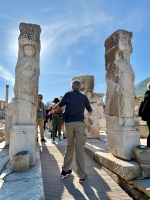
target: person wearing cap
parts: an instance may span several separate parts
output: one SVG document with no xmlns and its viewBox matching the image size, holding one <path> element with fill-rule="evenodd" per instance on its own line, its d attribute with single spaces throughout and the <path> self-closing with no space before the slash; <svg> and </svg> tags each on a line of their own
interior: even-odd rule
<svg viewBox="0 0 150 200">
<path fill-rule="evenodd" d="M 52 126 L 53 126 L 52 130 L 52 134 L 53 142 L 55 141 L 55 138 L 57 134 L 57 130 L 58 132 L 58 141 L 61 141 L 61 128 L 62 120 L 61 122 L 62 109 L 61 108 L 57 109 L 54 113 L 53 111 L 52 120 Z M 54 104 L 55 107 L 60 101 L 58 98 L 53 98 L 55 99 L 52 101 Z"/>
<path fill-rule="evenodd" d="M 46 142 L 45 138 L 44 137 L 44 122 L 46 115 L 44 104 L 42 101 L 43 97 L 40 93 L 38 96 L 38 103 L 37 112 L 36 127 L 37 128 L 36 131 L 37 142 L 38 140 L 38 125 L 40 129 L 40 134 L 41 140 L 42 142 Z"/>
<path fill-rule="evenodd" d="M 65 94 L 59 103 L 53 107 L 51 113 L 54 112 L 64 106 L 67 113 L 67 117 L 65 120 L 65 124 L 67 135 L 67 146 L 64 158 L 64 162 L 62 168 L 61 177 L 64 178 L 66 177 L 72 173 L 72 169 L 71 168 L 74 152 L 74 147 L 76 152 L 75 156 L 77 168 L 77 173 L 79 177 L 79 182 L 82 183 L 86 181 L 87 175 L 85 171 L 85 167 L 84 148 L 84 144 L 85 146 L 87 135 L 86 137 L 85 130 L 84 115 L 85 107 L 88 112 L 88 114 L 92 114 L 92 109 L 90 105 L 89 101 L 86 95 L 85 95 L 80 92 L 79 91 L 81 87 L 81 82 L 78 80 L 74 80 L 71 82 L 72 90 L 72 91 L 65 93 Z"/>
</svg>

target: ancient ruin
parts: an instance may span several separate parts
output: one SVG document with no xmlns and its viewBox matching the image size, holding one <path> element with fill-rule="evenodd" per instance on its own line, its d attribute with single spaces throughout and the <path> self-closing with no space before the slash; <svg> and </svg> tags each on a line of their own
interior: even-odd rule
<svg viewBox="0 0 150 200">
<path fill-rule="evenodd" d="M 21 23 L 19 27 L 20 29 L 20 34 L 18 39 L 19 41 L 19 47 L 18 60 L 15 71 L 15 82 L 14 91 L 15 95 L 14 100 L 14 106 L 13 123 L 12 132 L 10 136 L 10 145 L 9 152 L 10 160 L 16 154 L 21 151 L 28 151 L 30 155 L 30 165 L 34 166 L 35 162 L 35 144 L 36 120 L 37 104 L 38 86 L 38 82 L 40 71 L 39 67 L 40 45 L 40 37 L 41 29 L 39 25 L 31 24 Z"/>
<path fill-rule="evenodd" d="M 118 157 L 123 159 L 130 160 L 134 157 L 134 153 L 133 148 L 140 144 L 140 140 L 139 133 L 135 130 L 134 113 L 134 101 L 135 97 L 134 84 L 134 80 L 135 76 L 132 68 L 130 64 L 130 55 L 132 51 L 132 47 L 131 43 L 132 33 L 124 30 L 118 30 L 111 35 L 105 42 L 105 60 L 106 80 L 107 84 L 106 103 L 106 112 L 107 140 L 108 146 L 112 154 Z"/>
<path fill-rule="evenodd" d="M 103 100 L 103 98 L 104 94 L 100 93 L 94 93 L 94 76 L 90 75 L 88 75 L 84 76 L 75 77 L 71 80 L 77 79 L 80 80 L 81 84 L 81 87 L 80 92 L 81 92 L 87 96 L 90 102 L 91 106 L 93 110 L 93 113 L 90 115 L 87 114 L 87 111 L 85 111 L 85 125 L 86 123 L 85 131 L 87 134 L 87 138 L 99 138 L 99 119 L 103 119 L 104 117 Z"/>
</svg>

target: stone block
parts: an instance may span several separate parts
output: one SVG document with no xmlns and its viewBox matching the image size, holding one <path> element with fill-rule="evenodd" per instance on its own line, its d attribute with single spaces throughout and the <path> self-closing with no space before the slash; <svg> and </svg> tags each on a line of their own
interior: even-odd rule
<svg viewBox="0 0 150 200">
<path fill-rule="evenodd" d="M 147 138 L 149 134 L 149 130 L 146 122 L 142 122 L 142 123 L 135 124 L 135 126 L 139 132 L 140 136 L 140 138 Z"/>
<path fill-rule="evenodd" d="M 150 148 L 149 148 L 146 146 L 141 145 L 141 147 L 145 147 L 143 148 L 135 147 L 134 149 L 136 161 L 139 163 L 144 164 L 150 164 Z"/>
<path fill-rule="evenodd" d="M 81 83 L 81 89 L 79 90 L 84 91 L 86 91 L 93 92 L 94 88 L 94 76 L 92 75 L 84 75 L 86 76 L 81 76 L 75 77 L 71 80 L 78 79 Z"/>
<path fill-rule="evenodd" d="M 138 189 L 143 192 L 148 196 L 150 197 L 150 179 L 144 179 L 142 180 L 135 180 L 133 181 L 133 185 Z"/>
<path fill-rule="evenodd" d="M 99 126 L 100 130 L 106 130 L 106 118 L 102 118 L 104 119 L 99 119 Z"/>
<path fill-rule="evenodd" d="M 119 158 L 126 160 L 133 160 L 131 159 L 135 158 L 134 151 L 134 147 L 140 145 L 140 137 L 138 132 L 134 128 L 130 127 L 125 127 L 121 129 L 123 130 L 122 131 L 118 131 L 110 132 L 108 130 L 106 131 L 107 137 L 107 144 L 109 149 L 113 155 Z"/>
<path fill-rule="evenodd" d="M 23 155 L 22 156 L 22 152 L 20 153 L 16 154 L 18 155 L 13 156 L 12 160 L 10 161 L 11 163 L 11 170 L 15 172 L 17 172 L 28 171 L 30 166 L 30 154 L 27 154 L 27 153 Z"/>
<path fill-rule="evenodd" d="M 99 162 L 105 167 L 112 172 L 118 175 L 127 181 L 129 181 L 138 178 L 142 178 L 143 176 L 142 171 L 140 167 L 136 161 L 124 161 L 120 159 L 115 157 L 110 153 L 99 152 L 95 152 L 95 157 L 99 157 Z M 141 164 L 141 166 L 144 172 L 144 176 L 147 177 L 150 175 L 150 165 L 147 165 Z"/>
<path fill-rule="evenodd" d="M 9 152 L 10 160 L 12 160 L 13 156 L 17 154 L 19 152 L 24 151 L 28 151 L 30 155 L 30 166 L 34 166 L 35 165 L 36 153 L 36 142 L 35 138 L 36 130 L 34 125 L 13 125 L 12 134 L 10 136 L 10 143 Z"/>
</svg>

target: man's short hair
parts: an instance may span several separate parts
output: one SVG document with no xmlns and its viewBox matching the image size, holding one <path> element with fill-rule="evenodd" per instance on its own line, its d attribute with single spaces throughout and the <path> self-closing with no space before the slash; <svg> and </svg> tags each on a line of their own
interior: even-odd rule
<svg viewBox="0 0 150 200">
<path fill-rule="evenodd" d="M 40 97 L 40 95 L 43 99 L 43 95 L 42 94 L 38 94 L 38 97 Z"/>
<path fill-rule="evenodd" d="M 147 85 L 147 89 L 150 90 L 150 81 Z"/>
<path fill-rule="evenodd" d="M 80 89 L 81 87 L 81 83 L 78 79 L 74 79 L 71 83 L 71 87 L 75 89 Z"/>
</svg>

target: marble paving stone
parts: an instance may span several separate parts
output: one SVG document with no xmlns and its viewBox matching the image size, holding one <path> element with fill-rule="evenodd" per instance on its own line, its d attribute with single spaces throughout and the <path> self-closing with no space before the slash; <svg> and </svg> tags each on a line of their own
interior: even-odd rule
<svg viewBox="0 0 150 200">
<path fill-rule="evenodd" d="M 8 182 L 4 181 L 0 181 L 0 199 L 3 200 L 14 200 L 12 199 L 19 200 L 44 200 L 43 183 L 43 182 L 42 178 L 35 178 L 33 179 L 23 179 L 18 181 Z"/>
<path fill-rule="evenodd" d="M 13 181 L 25 179 L 27 178 L 28 179 L 32 178 L 32 179 L 36 178 L 40 178 L 42 177 L 41 173 L 41 169 L 40 156 L 38 152 L 36 155 L 37 156 L 36 163 L 34 167 L 30 167 L 29 170 L 30 171 L 24 172 L 15 172 L 17 173 L 13 172 L 13 174 L 10 167 L 10 163 L 9 162 L 6 166 L 6 168 L 1 175 L 0 178 L 5 180 L 6 181 Z"/>
</svg>

